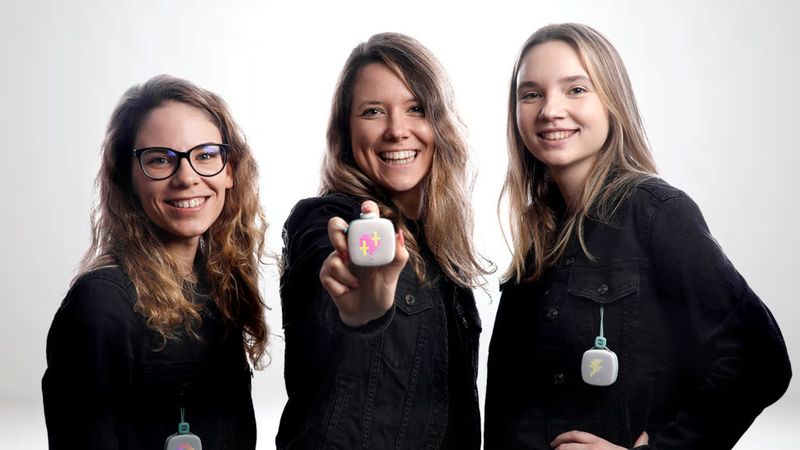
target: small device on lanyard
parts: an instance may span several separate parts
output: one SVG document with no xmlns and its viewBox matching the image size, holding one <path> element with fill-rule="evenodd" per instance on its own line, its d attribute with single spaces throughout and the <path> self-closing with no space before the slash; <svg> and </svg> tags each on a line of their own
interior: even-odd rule
<svg viewBox="0 0 800 450">
<path fill-rule="evenodd" d="M 202 450 L 202 444 L 200 438 L 190 432 L 189 423 L 184 421 L 184 409 L 181 407 L 181 421 L 178 427 L 178 432 L 168 437 L 166 440 L 164 450 Z"/>
<path fill-rule="evenodd" d="M 350 222 L 347 231 L 348 252 L 350 260 L 354 265 L 370 267 L 382 266 L 394 260 L 395 254 L 395 233 L 393 224 L 390 220 L 378 217 L 377 213 L 362 214 L 361 218 Z"/>
<path fill-rule="evenodd" d="M 581 370 L 583 381 L 588 384 L 596 386 L 608 386 L 612 384 L 616 381 L 619 367 L 617 355 L 606 346 L 607 342 L 603 334 L 603 322 L 604 310 L 601 304 L 600 311 L 600 333 L 595 339 L 594 347 L 586 351 L 583 355 L 581 365 Z"/>
</svg>

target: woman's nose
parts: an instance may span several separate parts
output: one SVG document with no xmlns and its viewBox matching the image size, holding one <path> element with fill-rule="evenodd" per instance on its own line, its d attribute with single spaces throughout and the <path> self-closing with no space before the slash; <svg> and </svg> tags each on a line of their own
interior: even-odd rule
<svg viewBox="0 0 800 450">
<path fill-rule="evenodd" d="M 546 121 L 563 118 L 567 116 L 563 97 L 556 95 L 552 96 L 548 96 L 543 100 L 541 109 L 538 117 Z"/>
<path fill-rule="evenodd" d="M 199 176 L 192 166 L 187 158 L 181 158 L 178 163 L 178 168 L 176 172 L 172 177 L 172 183 L 176 186 L 186 186 L 194 184 L 199 180 Z"/>
<path fill-rule="evenodd" d="M 403 115 L 390 115 L 387 119 L 387 126 L 383 137 L 388 141 L 396 141 L 404 139 L 408 137 L 410 133 L 410 126 L 409 119 Z"/>
</svg>

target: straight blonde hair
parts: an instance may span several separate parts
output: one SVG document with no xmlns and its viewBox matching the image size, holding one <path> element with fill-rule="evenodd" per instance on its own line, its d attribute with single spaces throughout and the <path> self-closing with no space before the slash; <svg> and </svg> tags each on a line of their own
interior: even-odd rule
<svg viewBox="0 0 800 450">
<path fill-rule="evenodd" d="M 593 220 L 608 221 L 622 202 L 632 191 L 636 185 L 657 173 L 630 80 L 621 58 L 611 43 L 601 34 L 589 26 L 572 23 L 544 26 L 526 40 L 520 51 L 513 69 L 509 93 L 507 130 L 509 165 L 498 205 L 498 212 L 504 200 L 508 201 L 509 224 L 512 246 L 512 261 L 503 278 L 517 281 L 539 279 L 545 270 L 556 262 L 564 252 L 572 235 L 576 233 L 582 250 L 591 258 L 583 237 L 584 222 L 591 212 Z M 574 204 L 569 208 L 561 231 L 557 233 L 556 200 L 558 192 L 546 166 L 527 150 L 517 126 L 517 83 L 519 70 L 524 58 L 533 47 L 551 41 L 563 41 L 575 50 L 586 69 L 601 101 L 609 113 L 609 134 L 594 163 Z"/>
</svg>

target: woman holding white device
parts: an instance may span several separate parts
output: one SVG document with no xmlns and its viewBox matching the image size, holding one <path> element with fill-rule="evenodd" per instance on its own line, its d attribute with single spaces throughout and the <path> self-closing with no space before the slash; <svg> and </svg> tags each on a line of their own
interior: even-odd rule
<svg viewBox="0 0 800 450">
<path fill-rule="evenodd" d="M 471 289 L 485 272 L 471 245 L 472 218 L 468 198 L 467 175 L 468 151 L 453 104 L 451 90 L 441 67 L 427 49 L 407 36 L 389 33 L 376 35 L 354 49 L 343 69 L 333 101 L 320 196 L 297 203 L 285 226 L 281 291 L 286 341 L 286 384 L 289 397 L 277 437 L 278 448 L 303 448 L 332 445 L 347 448 L 480 448 L 480 423 L 476 384 L 478 339 L 481 326 Z M 383 229 L 356 229 L 370 222 L 350 223 L 357 218 L 375 218 L 380 216 L 390 219 L 398 233 Z M 386 265 L 365 268 L 360 258 L 385 256 Z M 393 255 L 386 244 L 397 244 Z"/>
</svg>

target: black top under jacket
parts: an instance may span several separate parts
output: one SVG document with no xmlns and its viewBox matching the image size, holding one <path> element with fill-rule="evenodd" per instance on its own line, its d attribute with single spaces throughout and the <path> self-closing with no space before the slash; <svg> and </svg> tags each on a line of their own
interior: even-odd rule
<svg viewBox="0 0 800 450">
<path fill-rule="evenodd" d="M 74 283 L 55 316 L 47 338 L 47 368 L 42 383 L 44 406 L 50 449 L 109 449 L 150 450 L 164 448 L 166 438 L 177 431 L 182 406 L 191 432 L 199 436 L 205 449 L 254 449 L 256 440 L 255 416 L 251 399 L 251 371 L 245 355 L 241 331 L 225 330 L 214 301 L 201 293 L 194 295 L 194 301 L 203 303 L 202 326 L 195 328 L 201 340 L 183 337 L 164 343 L 158 334 L 145 325 L 145 318 L 134 311 L 136 293 L 131 281 L 120 267 L 113 266 L 89 272 Z M 194 289 L 203 292 L 202 285 Z"/>
<path fill-rule="evenodd" d="M 649 434 L 651 450 L 731 449 L 762 409 L 776 401 L 786 390 L 792 373 L 783 337 L 770 311 L 751 290 L 713 239 L 696 204 L 684 193 L 655 178 L 640 183 L 607 224 L 587 219 L 585 242 L 594 260 L 589 259 L 574 239 L 559 261 L 537 281 L 504 284 L 489 350 L 485 432 L 486 450 L 551 449 L 549 443 L 559 434 L 575 429 L 592 433 L 628 449 L 643 430 Z M 604 304 L 604 329 L 608 347 L 620 358 L 618 380 L 607 388 L 588 385 L 581 378 L 581 357 L 591 347 L 600 329 L 600 306 Z"/>
<path fill-rule="evenodd" d="M 402 271 L 396 290 L 394 306 L 382 317 L 358 328 L 347 327 L 339 317 L 337 308 L 319 281 L 319 271 L 324 260 L 333 250 L 328 237 L 327 224 L 330 217 L 339 216 L 348 222 L 360 216 L 360 200 L 340 193 L 301 201 L 295 207 L 285 225 L 281 293 L 285 342 L 285 376 L 288 398 L 276 440 L 278 449 L 340 448 L 355 449 L 480 448 L 480 422 L 476 384 L 478 341 L 481 326 L 472 292 L 458 286 L 442 274 L 425 244 L 424 231 L 411 224 L 426 265 L 428 282 L 421 284 L 409 264 Z"/>
</svg>

